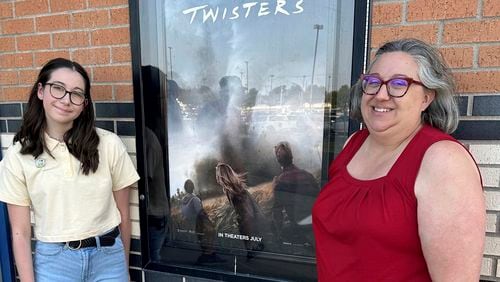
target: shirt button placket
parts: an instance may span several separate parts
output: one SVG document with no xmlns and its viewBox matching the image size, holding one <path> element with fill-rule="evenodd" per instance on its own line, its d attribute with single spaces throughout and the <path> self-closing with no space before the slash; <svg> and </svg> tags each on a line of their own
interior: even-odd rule
<svg viewBox="0 0 500 282">
<path fill-rule="evenodd" d="M 72 175 L 71 156 L 71 155 L 65 144 L 61 143 L 61 150 L 64 154 L 64 173 L 66 177 L 71 177 Z"/>
</svg>

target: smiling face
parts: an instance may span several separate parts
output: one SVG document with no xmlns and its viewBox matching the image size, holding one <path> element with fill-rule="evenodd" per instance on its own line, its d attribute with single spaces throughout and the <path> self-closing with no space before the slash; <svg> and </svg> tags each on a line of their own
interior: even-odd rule
<svg viewBox="0 0 500 282">
<path fill-rule="evenodd" d="M 421 123 L 421 114 L 428 106 L 432 101 L 434 97 L 434 92 L 427 89 L 424 86 L 413 83 L 409 87 L 407 92 L 403 97 L 395 98 L 388 95 L 387 89 L 387 85 L 382 85 L 379 91 L 376 95 L 369 95 L 363 94 L 361 101 L 361 112 L 364 122 L 370 133 L 395 133 L 405 131 L 414 131 Z M 418 66 L 414 59 L 406 53 L 402 52 L 391 52 L 380 55 L 371 68 L 369 74 L 375 74 L 385 81 L 395 77 L 408 77 L 420 82 L 418 74 Z"/>
<path fill-rule="evenodd" d="M 59 68 L 51 73 L 50 78 L 45 85 L 39 84 L 37 96 L 43 103 L 47 127 L 48 130 L 66 131 L 73 127 L 73 122 L 82 112 L 86 104 L 78 105 L 72 104 L 68 93 L 61 99 L 54 98 L 50 92 L 50 85 L 47 83 L 52 83 L 63 87 L 68 91 L 73 91 L 85 93 L 85 85 L 84 78 L 77 72 L 69 68 Z"/>
</svg>

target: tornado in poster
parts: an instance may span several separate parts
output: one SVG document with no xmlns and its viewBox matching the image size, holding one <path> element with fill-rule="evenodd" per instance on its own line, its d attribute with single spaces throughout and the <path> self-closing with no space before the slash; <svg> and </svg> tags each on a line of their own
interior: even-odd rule
<svg viewBox="0 0 500 282">
<path fill-rule="evenodd" d="M 314 257 L 314 241 L 312 231 L 311 208 L 320 190 L 324 135 L 328 130 L 324 123 L 325 115 L 343 111 L 340 91 L 332 103 L 332 89 L 340 89 L 339 81 L 349 81 L 351 73 L 342 74 L 346 79 L 333 74 L 333 44 L 337 30 L 329 22 L 336 11 L 330 1 L 277 0 L 271 1 L 202 1 L 165 1 L 165 46 L 163 51 L 166 62 L 166 99 L 168 150 L 168 187 L 170 198 L 170 240 L 176 243 L 197 246 L 203 254 L 211 254 L 215 250 L 227 250 L 238 251 L 251 257 L 261 254 L 281 254 L 295 256 Z"/>
</svg>

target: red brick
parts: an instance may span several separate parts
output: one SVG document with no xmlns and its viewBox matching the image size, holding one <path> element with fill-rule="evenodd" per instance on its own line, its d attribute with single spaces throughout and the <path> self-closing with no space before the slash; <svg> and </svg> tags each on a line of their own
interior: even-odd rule
<svg viewBox="0 0 500 282">
<path fill-rule="evenodd" d="M 91 79 L 92 81 L 92 76 L 93 76 L 92 72 L 92 68 L 89 66 L 83 65 L 85 66 L 83 66 L 85 70 Z"/>
<path fill-rule="evenodd" d="M 17 49 L 23 51 L 28 50 L 32 50 L 49 49 L 50 47 L 50 35 L 48 34 L 43 34 L 41 35 L 37 35 L 19 36 L 16 41 L 17 43 Z"/>
<path fill-rule="evenodd" d="M 39 31 L 48 31 L 61 30 L 65 30 L 69 29 L 70 25 L 70 20 L 69 15 L 65 14 L 62 15 L 46 16 L 36 18 L 36 30 Z"/>
<path fill-rule="evenodd" d="M 85 12 L 75 13 L 72 14 L 72 28 L 81 28 L 94 27 L 107 26 L 109 23 L 109 14 L 108 10 L 100 10 L 96 11 Z"/>
<path fill-rule="evenodd" d="M 89 7 L 106 7 L 122 5 L 126 5 L 128 4 L 128 0 L 89 0 Z"/>
<path fill-rule="evenodd" d="M 482 67 L 496 67 L 500 66 L 500 46 L 480 46 L 479 53 L 479 66 Z"/>
<path fill-rule="evenodd" d="M 124 62 L 131 62 L 131 52 L 130 47 L 126 46 L 128 47 L 113 47 L 112 50 L 112 61 L 113 63 Z"/>
<path fill-rule="evenodd" d="M 5 68 L 11 68 L 28 67 L 32 67 L 33 65 L 33 57 L 32 53 L 17 53 L 15 54 L 6 54 L 0 55 L 0 67 Z"/>
<path fill-rule="evenodd" d="M 19 83 L 22 84 L 34 84 L 37 78 L 39 71 L 39 69 L 31 69 L 29 70 L 20 70 L 19 73 Z"/>
<path fill-rule="evenodd" d="M 97 85 L 93 84 L 91 88 L 91 96 L 93 101 L 108 101 L 112 100 L 112 86 L 110 85 Z"/>
<path fill-rule="evenodd" d="M 92 41 L 92 45 L 105 45 L 122 44 L 126 44 L 130 43 L 129 28 L 125 28 L 102 29 L 91 32 Z"/>
<path fill-rule="evenodd" d="M 456 80 L 457 84 L 457 90 L 461 93 L 486 93 L 484 92 L 491 93 L 500 92 L 500 71 L 485 71 L 481 72 L 455 73 L 454 76 Z"/>
<path fill-rule="evenodd" d="M 127 7 L 123 8 L 111 9 L 111 24 L 114 25 L 129 24 L 129 8 Z"/>
<path fill-rule="evenodd" d="M 28 0 L 26 1 L 21 1 L 15 2 L 15 15 L 18 16 L 32 15 L 41 14 L 48 12 L 48 0 Z"/>
<path fill-rule="evenodd" d="M 93 81 L 106 82 L 130 81 L 131 81 L 132 77 L 131 68 L 130 66 L 111 66 L 107 67 L 97 67 L 93 69 Z"/>
<path fill-rule="evenodd" d="M 31 86 L 26 86 L 24 87 L 13 87 L 3 88 L 3 100 L 6 101 L 20 101 L 25 102 L 28 100 L 29 94 L 31 90 Z"/>
<path fill-rule="evenodd" d="M 0 37 L 0 52 L 4 52 L 15 51 L 15 38 L 13 37 Z"/>
<path fill-rule="evenodd" d="M 116 85 L 114 86 L 115 94 L 115 100 L 120 101 L 133 101 L 133 88 L 131 84 L 129 85 Z"/>
<path fill-rule="evenodd" d="M 13 16 L 13 7 L 12 3 L 0 3 L 0 19 L 7 18 L 12 18 Z"/>
<path fill-rule="evenodd" d="M 89 34 L 86 32 L 78 32 L 72 31 L 74 32 L 69 32 L 57 33 L 53 34 L 53 44 L 54 48 L 69 47 L 77 47 L 88 46 L 89 44 Z"/>
<path fill-rule="evenodd" d="M 438 27 L 434 24 L 426 24 L 422 25 L 401 26 L 393 27 L 372 27 L 372 36 L 371 43 L 372 47 L 377 48 L 381 46 L 385 42 L 391 40 L 409 37 L 420 39 L 429 43 L 432 44 L 436 43 L 437 39 L 437 33 Z"/>
<path fill-rule="evenodd" d="M 13 19 L 11 20 L 5 20 L 2 25 L 2 34 L 15 34 L 30 33 L 34 31 L 34 23 L 33 19 Z"/>
<path fill-rule="evenodd" d="M 13 85 L 18 84 L 18 72 L 16 71 L 0 71 L 0 85 Z"/>
<path fill-rule="evenodd" d="M 477 9 L 477 0 L 413 0 L 408 3 L 407 16 L 408 21 L 438 20 L 445 19 L 464 18 L 475 17 Z"/>
<path fill-rule="evenodd" d="M 402 4 L 396 3 L 389 3 L 385 4 L 381 3 L 374 3 L 372 23 L 376 25 L 379 24 L 391 24 L 400 23 L 402 19 Z"/>
<path fill-rule="evenodd" d="M 63 58 L 70 59 L 69 51 L 65 50 L 62 50 L 58 51 L 50 51 L 36 52 L 35 55 L 35 65 L 37 66 L 41 66 L 48 62 L 50 60 L 56 58 Z"/>
<path fill-rule="evenodd" d="M 457 22 L 453 23 L 445 24 L 444 28 L 443 37 L 443 41 L 446 43 L 455 43 L 478 42 L 496 42 L 500 41 L 500 20 L 484 20 L 486 21 L 463 22 Z"/>
<path fill-rule="evenodd" d="M 466 48 L 444 48 L 440 49 L 446 61 L 451 68 L 467 68 L 473 66 L 473 47 L 468 47 Z"/>
<path fill-rule="evenodd" d="M 483 5 L 483 16 L 487 17 L 500 16 L 500 2 L 497 0 L 484 0 Z"/>
<path fill-rule="evenodd" d="M 109 48 L 93 48 L 91 49 L 79 49 L 72 52 L 72 59 L 78 62 L 83 65 L 92 64 L 106 64 L 110 63 L 110 52 Z"/>
<path fill-rule="evenodd" d="M 86 8 L 86 1 L 80 0 L 50 0 L 51 6 L 51 11 L 53 12 L 72 11 L 77 10 L 81 10 Z"/>
</svg>

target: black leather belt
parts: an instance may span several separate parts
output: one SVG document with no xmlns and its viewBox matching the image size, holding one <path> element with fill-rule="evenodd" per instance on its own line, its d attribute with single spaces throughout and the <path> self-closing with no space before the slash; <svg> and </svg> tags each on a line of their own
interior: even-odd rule
<svg viewBox="0 0 500 282">
<path fill-rule="evenodd" d="M 96 238 L 100 241 L 100 246 L 110 246 L 114 245 L 115 241 L 115 238 L 120 234 L 118 226 L 117 228 L 116 226 L 113 230 L 103 235 L 94 237 L 90 237 L 85 239 L 73 241 L 66 242 L 65 244 L 69 249 L 76 250 L 83 248 L 92 247 L 96 247 L 97 243 Z"/>
</svg>

